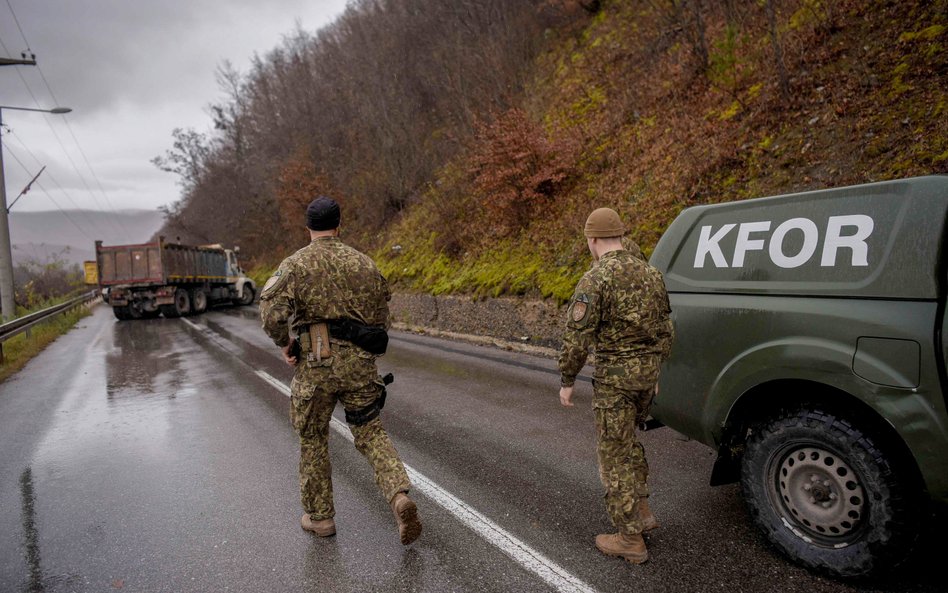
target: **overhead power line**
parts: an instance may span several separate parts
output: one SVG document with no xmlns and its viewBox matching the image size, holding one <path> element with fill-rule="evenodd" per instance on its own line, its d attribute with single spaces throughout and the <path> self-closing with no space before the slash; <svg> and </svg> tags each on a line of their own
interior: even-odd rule
<svg viewBox="0 0 948 593">
<path fill-rule="evenodd" d="M 26 38 L 21 26 L 9 0 L 6 0 L 6 2 L 15 22 L 16 26 L 20 33 L 23 39 L 28 51 L 31 51 L 29 44 Z"/>
<path fill-rule="evenodd" d="M 62 208 L 40 182 L 38 180 L 36 184 L 40 189 L 50 200 L 59 211 L 91 242 L 94 242 L 94 239 L 69 215 L 67 211 Z M 29 174 L 29 170 L 26 166 L 16 155 L 12 150 L 5 146 L 5 148 L 10 156 Z"/>
<path fill-rule="evenodd" d="M 52 172 L 47 172 L 47 176 L 78 213 L 80 213 L 89 225 L 89 230 L 101 235 L 104 229 L 101 225 L 101 219 L 91 219 L 86 210 L 81 208 L 66 189 L 58 181 Z M 17 143 L 33 160 L 38 166 L 43 166 L 42 162 L 25 143 L 21 137 L 11 130 L 11 134 L 7 137 L 12 137 Z M 4 147 L 13 155 L 12 151 L 8 144 Z"/>
<path fill-rule="evenodd" d="M 119 216 L 114 206 L 109 199 L 100 180 L 67 119 L 63 116 L 63 121 L 67 128 L 79 153 L 97 185 L 105 204 L 101 203 L 72 158 L 48 117 L 44 113 L 43 117 L 53 134 L 70 164 L 98 208 L 112 213 L 112 217 L 107 217 L 111 225 L 130 242 L 135 240 Z M 13 8 L 9 0 L 5 0 L 28 51 L 32 54 L 32 50 Z M 40 66 L 35 65 L 47 90 L 55 105 L 59 104 L 58 100 Z M 36 106 L 41 106 L 21 71 L 17 70 L 19 76 Z M 0 45 L 6 53 L 10 53 L 5 44 L 0 39 Z"/>
</svg>

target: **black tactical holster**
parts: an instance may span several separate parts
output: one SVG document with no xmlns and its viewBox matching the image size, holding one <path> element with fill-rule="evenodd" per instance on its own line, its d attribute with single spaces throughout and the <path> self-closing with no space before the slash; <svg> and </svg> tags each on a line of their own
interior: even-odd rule
<svg viewBox="0 0 948 593">
<path fill-rule="evenodd" d="M 390 384 L 394 381 L 394 376 L 391 372 L 382 377 L 383 385 L 380 396 L 373 402 L 367 406 L 353 411 L 346 410 L 345 413 L 346 422 L 352 426 L 361 426 L 371 421 L 379 416 L 381 410 L 384 406 L 387 394 L 386 386 Z"/>
</svg>

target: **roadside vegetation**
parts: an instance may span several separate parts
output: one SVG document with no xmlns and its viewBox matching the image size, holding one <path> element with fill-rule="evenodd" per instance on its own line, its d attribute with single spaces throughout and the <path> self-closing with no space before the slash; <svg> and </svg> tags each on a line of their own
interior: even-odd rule
<svg viewBox="0 0 948 593">
<path fill-rule="evenodd" d="M 83 276 L 77 265 L 69 266 L 60 256 L 53 256 L 48 261 L 27 260 L 18 264 L 14 270 L 16 289 L 17 318 L 64 302 L 87 290 Z M 28 334 L 22 333 L 2 343 L 3 361 L 0 365 L 0 381 L 5 380 L 25 366 L 30 360 L 61 335 L 67 332 L 82 318 L 91 314 L 87 307 L 79 307 L 32 328 Z"/>
<path fill-rule="evenodd" d="M 178 130 L 173 149 L 157 162 L 180 175 L 184 197 L 171 212 L 165 233 L 203 242 L 219 239 L 214 233 L 236 237 L 264 275 L 285 255 L 306 243 L 300 211 L 315 192 L 330 194 L 343 204 L 346 239 L 372 253 L 396 289 L 481 296 L 522 295 L 565 300 L 590 261 L 580 232 L 585 215 L 596 206 L 617 208 L 631 229 L 630 236 L 648 255 L 668 224 L 687 206 L 948 171 L 948 0 L 642 0 L 540 0 L 521 2 L 458 0 L 360 0 L 332 26 L 314 35 L 298 32 L 242 74 L 225 65 L 220 80 L 229 97 L 212 109 L 216 131 L 207 135 Z"/>
</svg>

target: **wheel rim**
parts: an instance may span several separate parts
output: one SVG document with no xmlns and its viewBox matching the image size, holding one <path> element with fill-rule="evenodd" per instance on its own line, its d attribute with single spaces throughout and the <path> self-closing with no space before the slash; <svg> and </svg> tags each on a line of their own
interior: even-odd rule
<svg viewBox="0 0 948 593">
<path fill-rule="evenodd" d="M 176 296 L 176 306 L 179 311 L 183 311 L 187 309 L 188 303 L 188 298 L 186 294 L 180 291 Z"/>
<path fill-rule="evenodd" d="M 863 524 L 867 501 L 859 475 L 841 456 L 820 446 L 811 445 L 795 448 L 773 458 L 774 479 L 771 484 L 771 495 L 779 501 L 785 516 L 809 536 L 832 546 L 851 541 Z"/>
</svg>

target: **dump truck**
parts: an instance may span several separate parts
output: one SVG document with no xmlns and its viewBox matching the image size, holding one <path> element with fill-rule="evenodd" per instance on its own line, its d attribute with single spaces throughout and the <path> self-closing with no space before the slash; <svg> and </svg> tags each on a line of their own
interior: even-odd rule
<svg viewBox="0 0 948 593">
<path fill-rule="evenodd" d="M 95 243 L 99 286 L 117 318 L 121 320 L 152 318 L 162 315 L 172 318 L 203 313 L 210 305 L 226 303 L 244 306 L 253 303 L 256 292 L 256 284 L 244 274 L 237 261 L 237 248 L 230 250 L 218 245 L 190 246 L 166 242 L 162 236 L 157 242 L 132 245 L 104 246 L 100 240 Z"/>
<path fill-rule="evenodd" d="M 858 576 L 888 569 L 906 558 L 930 513 L 948 500 L 948 177 L 931 176 L 688 208 L 679 215 L 658 242 L 650 262 L 665 274 L 677 340 L 662 372 L 652 414 L 658 421 L 717 450 L 711 485 L 739 482 L 751 515 L 773 546 L 806 567 L 839 576 Z"/>
</svg>

